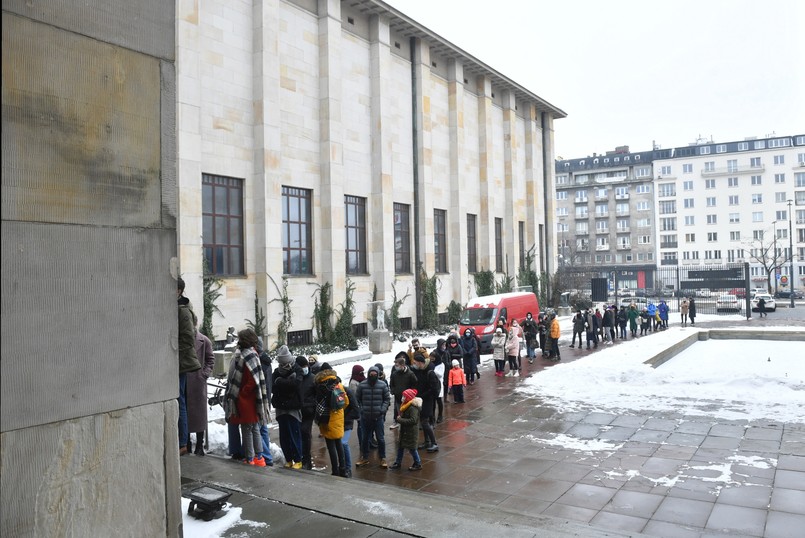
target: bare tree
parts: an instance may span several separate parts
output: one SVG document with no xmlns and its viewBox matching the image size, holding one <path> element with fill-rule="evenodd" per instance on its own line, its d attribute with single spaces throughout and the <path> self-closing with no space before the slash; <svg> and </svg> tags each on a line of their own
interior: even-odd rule
<svg viewBox="0 0 805 538">
<path fill-rule="evenodd" d="M 742 243 L 747 246 L 746 250 L 750 262 L 761 265 L 766 275 L 766 288 L 771 294 L 772 286 L 771 276 L 779 268 L 783 266 L 790 261 L 790 253 L 786 253 L 785 245 L 781 244 L 777 246 L 779 242 L 773 237 L 767 240 L 766 236 L 771 234 L 766 234 L 761 230 L 754 239 L 745 239 Z"/>
</svg>

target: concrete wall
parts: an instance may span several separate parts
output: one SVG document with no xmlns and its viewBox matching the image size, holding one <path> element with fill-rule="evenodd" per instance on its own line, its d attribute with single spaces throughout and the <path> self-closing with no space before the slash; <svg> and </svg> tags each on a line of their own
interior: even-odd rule
<svg viewBox="0 0 805 538">
<path fill-rule="evenodd" d="M 176 418 L 177 374 L 175 285 L 176 245 L 174 10 L 172 3 L 144 0 L 52 3 L 4 2 L 2 16 L 2 352 L 0 359 L 2 438 L 0 469 L 3 514 L 0 532 L 5 536 L 98 536 L 118 534 L 122 529 L 144 536 L 181 534 Z"/>
</svg>

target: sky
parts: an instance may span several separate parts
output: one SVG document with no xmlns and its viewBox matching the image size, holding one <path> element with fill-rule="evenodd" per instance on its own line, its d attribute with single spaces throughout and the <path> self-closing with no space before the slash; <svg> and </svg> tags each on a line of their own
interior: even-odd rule
<svg viewBox="0 0 805 538">
<path fill-rule="evenodd" d="M 772 420 L 787 423 L 805 420 L 805 364 L 800 357 L 803 343 L 790 341 L 716 340 L 700 341 L 657 368 L 645 365 L 644 361 L 699 329 L 672 324 L 668 330 L 623 342 L 572 362 L 555 364 L 528 377 L 511 379 L 511 386 L 525 397 L 537 397 L 547 406 L 566 412 L 595 410 L 626 415 L 656 411 L 693 417 L 708 416 L 724 420 Z M 736 454 L 719 464 L 704 462 L 674 475 L 657 478 L 643 475 L 636 469 L 622 469 L 608 472 L 609 478 L 643 476 L 659 485 L 669 486 L 689 478 L 713 482 L 717 488 L 741 484 L 733 478 L 733 464 L 770 469 L 776 466 L 776 460 L 758 455 L 749 457 Z M 256 536 L 266 532 L 261 523 L 242 519 L 242 509 L 229 504 L 222 519 L 209 523 L 196 520 L 187 515 L 189 500 L 182 498 L 185 537 L 210 538 L 219 536 L 236 525 L 251 525 Z M 547 434 L 539 438 L 527 433 L 534 444 L 589 453 L 601 451 L 615 453 L 624 442 L 581 438 L 566 434 Z M 220 405 L 209 411 L 209 429 L 210 449 L 219 454 L 226 453 L 227 438 L 225 426 L 212 421 L 223 416 Z M 394 341 L 392 351 L 360 362 L 366 369 L 379 361 L 389 373 L 396 352 L 407 350 L 407 343 Z M 740 315 L 703 315 L 696 316 L 700 323 L 714 320 L 733 321 L 735 330 L 742 330 L 746 323 Z M 284 463 L 275 422 L 270 425 L 271 448 L 275 466 Z M 567 346 L 573 320 L 569 316 L 560 318 L 563 347 Z M 350 376 L 354 362 L 345 362 L 333 368 L 346 383 Z M 319 356 L 322 362 L 350 356 L 354 351 Z M 491 355 L 483 355 L 482 372 L 491 372 Z M 714 478 L 701 478 L 703 470 L 718 472 Z M 435 335 L 421 340 L 426 347 L 439 337 Z M 773 331 L 790 330 L 782 327 L 771 327 Z"/>
<path fill-rule="evenodd" d="M 663 148 L 685 146 L 701 137 L 719 142 L 739 141 L 747 137 L 804 134 L 805 128 L 805 35 L 800 26 L 805 17 L 805 2 L 798 0 L 684 0 L 664 1 L 616 0 L 495 0 L 386 0 L 387 3 L 565 112 L 569 116 L 555 122 L 555 158 L 571 159 L 601 153 L 626 144 L 633 151 L 647 151 L 655 144 Z"/>
</svg>

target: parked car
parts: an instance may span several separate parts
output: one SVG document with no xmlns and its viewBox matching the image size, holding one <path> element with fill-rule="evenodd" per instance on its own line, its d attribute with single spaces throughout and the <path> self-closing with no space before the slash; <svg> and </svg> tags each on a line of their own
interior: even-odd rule
<svg viewBox="0 0 805 538">
<path fill-rule="evenodd" d="M 701 289 L 697 290 L 696 295 L 697 293 L 697 297 L 705 298 L 709 298 L 713 295 L 712 294 L 710 290 L 705 288 L 706 289 Z"/>
<path fill-rule="evenodd" d="M 631 297 L 633 296 L 633 292 L 628 288 L 622 288 L 617 291 L 617 295 L 620 297 Z"/>
<path fill-rule="evenodd" d="M 763 294 L 767 294 L 768 292 L 766 288 L 752 288 L 750 291 L 750 298 L 753 298 L 755 295 L 759 293 Z"/>
<path fill-rule="evenodd" d="M 730 290 L 729 294 L 735 295 L 736 297 L 740 299 L 744 299 L 746 296 L 746 292 L 745 288 L 735 288 L 731 290 Z"/>
<path fill-rule="evenodd" d="M 758 300 L 762 297 L 764 298 L 765 302 L 766 311 L 776 312 L 776 303 L 773 297 L 767 293 L 756 293 L 752 300 L 752 311 L 756 312 L 759 311 L 758 304 Z"/>
<path fill-rule="evenodd" d="M 642 310 L 642 308 L 647 307 L 648 303 L 647 299 L 643 297 L 626 297 L 620 300 L 620 305 L 628 308 L 631 304 L 635 304 L 638 311 Z"/>
<path fill-rule="evenodd" d="M 801 299 L 805 298 L 805 294 L 801 291 L 797 290 L 792 291 L 790 290 L 781 290 L 774 294 L 774 299 L 790 299 L 793 293 L 794 299 Z"/>
<path fill-rule="evenodd" d="M 727 312 L 731 311 L 738 312 L 740 311 L 740 303 L 736 295 L 732 294 L 723 294 L 719 295 L 716 301 L 716 308 L 717 312 Z"/>
</svg>

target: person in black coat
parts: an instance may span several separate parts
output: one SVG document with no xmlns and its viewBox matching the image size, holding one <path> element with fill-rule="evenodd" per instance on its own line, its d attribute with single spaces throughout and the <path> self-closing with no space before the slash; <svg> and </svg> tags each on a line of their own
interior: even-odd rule
<svg viewBox="0 0 805 538">
<path fill-rule="evenodd" d="M 360 419 L 360 415 L 361 409 L 354 391 L 346 385 L 345 388 L 349 402 L 344 411 L 344 434 L 341 440 L 344 451 L 344 457 L 346 469 L 345 472 L 345 478 L 352 478 L 351 466 L 352 464 L 349 442 L 354 426 L 354 422 Z"/>
<path fill-rule="evenodd" d="M 301 469 L 302 443 L 301 435 L 302 407 L 302 400 L 300 387 L 302 382 L 302 370 L 296 363 L 287 346 L 282 345 L 277 354 L 277 361 L 279 365 L 274 371 L 272 377 L 273 388 L 272 392 L 271 403 L 275 410 L 275 415 L 279 428 L 280 445 L 286 460 L 285 467 L 290 468 Z"/>
<path fill-rule="evenodd" d="M 420 412 L 420 424 L 424 433 L 425 441 L 421 448 L 426 448 L 428 452 L 434 452 L 438 451 L 433 425 L 434 400 L 436 395 L 440 389 L 440 384 L 439 379 L 433 368 L 429 366 L 429 358 L 419 353 L 416 353 L 411 367 L 417 379 L 416 388 L 418 397 L 422 398 L 422 406 Z"/>
<path fill-rule="evenodd" d="M 310 371 L 308 360 L 301 355 L 296 358 L 296 364 L 302 371 L 300 390 L 302 403 L 301 412 L 302 417 L 300 430 L 301 430 L 302 469 L 312 470 L 312 459 L 311 455 L 312 435 L 312 427 L 315 417 L 316 403 L 316 389 L 314 381 L 315 376 Z"/>
<path fill-rule="evenodd" d="M 475 376 L 477 372 L 477 362 L 478 344 L 475 337 L 470 329 L 465 329 L 463 337 L 459 340 L 459 344 L 462 349 L 463 355 L 463 368 L 469 385 L 473 385 L 475 380 Z"/>
</svg>

